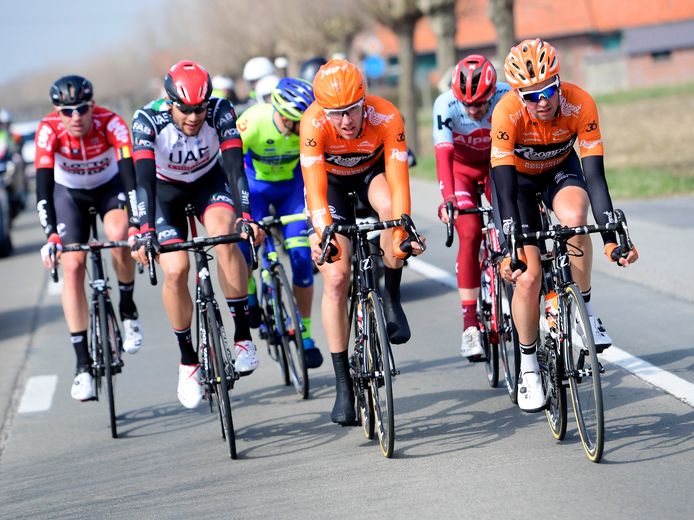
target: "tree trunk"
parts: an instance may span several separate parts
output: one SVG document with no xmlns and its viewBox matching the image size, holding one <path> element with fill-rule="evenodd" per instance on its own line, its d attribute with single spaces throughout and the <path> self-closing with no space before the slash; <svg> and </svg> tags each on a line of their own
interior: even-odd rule
<svg viewBox="0 0 694 520">
<path fill-rule="evenodd" d="M 429 19 L 433 31 L 436 37 L 436 59 L 437 69 L 440 77 L 456 64 L 456 47 L 455 43 L 456 25 L 456 14 L 455 10 L 456 4 L 456 0 L 419 0 L 418 5 L 421 10 Z"/>
<path fill-rule="evenodd" d="M 513 13 L 514 0 L 490 0 L 489 9 L 489 17 L 495 27 L 497 35 L 497 45 L 495 61 L 495 66 L 502 69 L 505 58 L 513 45 L 516 45 L 514 11 Z"/>
<path fill-rule="evenodd" d="M 398 60 L 399 64 L 398 87 L 398 106 L 402 114 L 405 123 L 406 137 L 408 145 L 416 154 L 418 150 L 417 118 L 416 117 L 417 111 L 414 76 L 415 68 L 415 55 L 413 42 L 414 36 L 414 20 L 411 24 L 403 23 L 395 28 L 399 44 Z"/>
</svg>

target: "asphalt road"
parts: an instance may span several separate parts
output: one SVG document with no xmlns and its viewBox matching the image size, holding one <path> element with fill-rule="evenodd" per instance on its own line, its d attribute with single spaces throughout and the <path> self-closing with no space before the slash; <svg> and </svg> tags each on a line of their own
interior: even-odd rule
<svg viewBox="0 0 694 520">
<path fill-rule="evenodd" d="M 402 295 L 414 335 L 410 343 L 395 350 L 400 375 L 395 382 L 396 444 L 393 460 L 383 458 L 375 442 L 366 440 L 359 429 L 338 427 L 329 421 L 335 385 L 319 318 L 315 320 L 314 333 L 327 361 L 311 373 L 311 398 L 301 402 L 290 389 L 281 385 L 277 368 L 261 348 L 261 368 L 238 383 L 233 394 L 234 420 L 238 437 L 239 461 L 228 460 L 216 416 L 206 407 L 186 411 L 176 399 L 177 349 L 161 306 L 160 288 L 151 288 L 144 276 L 137 278 L 136 297 L 144 319 L 146 342 L 140 354 L 126 358 L 125 370 L 118 378 L 117 399 L 120 439 L 110 439 L 106 402 L 77 403 L 68 397 L 74 361 L 58 299 L 37 257 L 42 238 L 35 214 L 25 212 L 15 224 L 16 255 L 0 261 L 0 420 L 0 518 L 186 518 L 216 515 L 231 518 L 489 518 L 502 515 L 523 518 L 689 518 L 691 513 L 691 470 L 694 459 L 694 415 L 691 405 L 639 378 L 618 364 L 606 361 L 604 381 L 607 439 L 603 463 L 591 464 L 583 454 L 571 413 L 567 437 L 562 443 L 552 440 L 543 414 L 524 414 L 514 407 L 502 389 L 488 388 L 482 366 L 468 364 L 458 353 L 461 329 L 456 291 L 407 267 Z M 694 255 L 692 197 L 623 203 L 642 261 L 623 271 L 596 255 L 593 304 L 619 348 L 677 378 L 686 390 L 694 380 L 694 292 L 686 263 Z M 421 260 L 452 273 L 455 251 L 444 248 L 443 226 L 435 221 L 436 186 L 413 181 L 414 219 L 429 241 L 429 250 Z M 46 411 L 24 412 L 19 409 L 28 385 L 38 381 L 56 384 Z"/>
</svg>

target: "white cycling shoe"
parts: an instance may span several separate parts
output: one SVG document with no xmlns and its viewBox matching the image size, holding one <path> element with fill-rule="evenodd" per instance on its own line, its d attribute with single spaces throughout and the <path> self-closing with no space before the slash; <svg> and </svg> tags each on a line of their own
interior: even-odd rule
<svg viewBox="0 0 694 520">
<path fill-rule="evenodd" d="M 251 340 L 243 340 L 235 343 L 235 361 L 234 365 L 239 374 L 243 376 L 250 374 L 258 367 L 259 363 L 256 347 Z"/>
<path fill-rule="evenodd" d="M 538 412 L 545 408 L 546 400 L 541 378 L 539 372 L 530 371 L 522 373 L 519 377 L 517 396 L 519 409 L 529 413 Z"/>
<path fill-rule="evenodd" d="M 178 399 L 183 406 L 189 409 L 194 409 L 199 405 L 203 397 L 203 388 L 201 384 L 200 373 L 200 364 L 190 365 L 179 364 L 179 374 L 177 391 Z"/>
<path fill-rule="evenodd" d="M 93 399 L 95 394 L 94 389 L 94 379 L 90 372 L 86 370 L 84 370 L 77 373 L 73 381 L 71 389 L 71 397 L 76 400 L 85 401 Z"/>
<path fill-rule="evenodd" d="M 602 352 L 602 351 L 612 345 L 612 339 L 608 334 L 600 319 L 594 316 L 590 315 L 588 316 L 591 327 L 596 347 L 598 353 Z"/>
<path fill-rule="evenodd" d="M 461 355 L 465 358 L 469 358 L 477 356 L 481 356 L 484 354 L 484 350 L 481 344 L 481 332 L 475 327 L 469 327 L 462 333 L 461 344 Z"/>
<path fill-rule="evenodd" d="M 122 322 L 124 330 L 123 350 L 129 354 L 134 354 L 138 352 L 142 346 L 143 337 L 141 325 L 139 319 L 126 319 Z"/>
</svg>

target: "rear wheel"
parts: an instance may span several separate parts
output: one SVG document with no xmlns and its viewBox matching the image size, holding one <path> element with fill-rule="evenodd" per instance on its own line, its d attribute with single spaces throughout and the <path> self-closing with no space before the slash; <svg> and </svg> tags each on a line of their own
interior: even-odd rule
<svg viewBox="0 0 694 520">
<path fill-rule="evenodd" d="M 564 325 L 567 338 L 565 351 L 567 358 L 567 372 L 572 404 L 584 450 L 588 458 L 593 462 L 600 462 L 604 447 L 604 416 L 601 383 L 601 369 L 584 300 L 578 288 L 572 284 L 567 287 L 564 293 L 565 314 L 566 320 Z"/>
<path fill-rule="evenodd" d="M 237 455 L 233 422 L 229 394 L 232 374 L 227 367 L 231 361 L 226 354 L 225 348 L 222 344 L 221 327 L 221 321 L 217 309 L 208 308 L 206 315 L 208 326 L 208 339 L 210 347 L 211 365 L 214 372 L 213 377 L 215 392 L 217 396 L 218 411 L 222 426 L 222 434 L 227 444 L 231 458 L 236 459 Z"/>
<path fill-rule="evenodd" d="M 275 268 L 276 292 L 281 319 L 282 327 L 280 328 L 287 376 L 299 396 L 303 399 L 307 399 L 309 394 L 309 384 L 308 373 L 305 361 L 304 348 L 302 336 L 302 321 L 294 298 L 294 294 L 281 264 L 277 264 Z"/>
<path fill-rule="evenodd" d="M 498 386 L 499 372 L 499 348 L 497 334 L 492 325 L 492 313 L 494 312 L 495 302 L 492 302 L 492 293 L 496 279 L 490 266 L 482 270 L 480 290 L 477 305 L 478 322 L 480 326 L 481 338 L 485 359 L 485 370 L 488 383 L 493 389 Z"/>
<path fill-rule="evenodd" d="M 365 319 L 367 328 L 366 359 L 366 371 L 368 375 L 375 415 L 375 427 L 383 455 L 389 458 L 393 455 L 395 437 L 394 426 L 394 414 L 392 384 L 392 376 L 394 372 L 394 368 L 382 305 L 376 292 L 371 291 L 368 295 Z"/>
<path fill-rule="evenodd" d="M 113 379 L 114 375 L 113 370 L 113 360 L 111 338 L 115 334 L 108 318 L 106 307 L 106 303 L 104 295 L 100 293 L 97 305 L 98 309 L 99 329 L 98 339 L 100 343 L 102 357 L 100 361 L 103 363 L 104 371 L 104 377 L 106 381 L 109 411 L 110 426 L 112 438 L 117 438 L 117 432 L 115 406 L 114 385 Z"/>
<path fill-rule="evenodd" d="M 566 386 L 563 386 L 560 370 L 561 364 L 557 356 L 557 351 L 553 348 L 549 348 L 545 342 L 538 349 L 538 359 L 540 366 L 545 392 L 547 399 L 547 405 L 545 410 L 546 416 L 550 430 L 554 438 L 558 440 L 563 440 L 566 434 L 567 422 Z"/>
</svg>

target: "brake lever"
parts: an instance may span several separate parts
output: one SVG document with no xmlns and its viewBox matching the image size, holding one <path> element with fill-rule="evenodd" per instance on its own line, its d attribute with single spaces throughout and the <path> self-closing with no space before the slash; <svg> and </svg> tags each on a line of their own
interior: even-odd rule
<svg viewBox="0 0 694 520">
<path fill-rule="evenodd" d="M 453 241 L 454 215 L 455 213 L 452 201 L 448 201 L 445 205 L 448 218 L 448 221 L 446 225 L 447 235 L 446 241 L 445 243 L 446 247 L 451 247 Z"/>
</svg>

